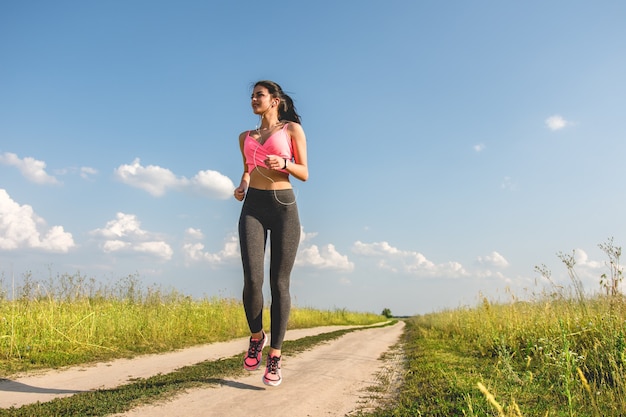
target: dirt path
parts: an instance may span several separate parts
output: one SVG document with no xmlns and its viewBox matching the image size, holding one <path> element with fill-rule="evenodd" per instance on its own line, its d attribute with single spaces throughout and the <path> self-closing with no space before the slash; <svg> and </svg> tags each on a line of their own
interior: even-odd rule
<svg viewBox="0 0 626 417">
<path fill-rule="evenodd" d="M 389 347 L 397 342 L 404 325 L 400 321 L 397 325 L 380 328 L 373 328 L 347 334 L 338 339 L 292 357 L 285 352 L 282 367 L 284 383 L 276 388 L 267 387 L 261 382 L 262 370 L 256 371 L 241 379 L 225 380 L 219 387 L 190 390 L 165 403 L 140 407 L 123 416 L 183 416 L 187 417 L 204 416 L 252 417 L 256 416 L 291 417 L 343 416 L 357 408 L 368 395 L 363 389 L 376 383 L 376 376 L 383 367 L 383 362 L 378 360 Z M 173 371 L 178 368 L 207 360 L 212 360 L 243 353 L 247 346 L 247 338 L 197 347 L 160 355 L 151 355 L 125 360 L 120 360 L 84 367 L 77 367 L 35 375 L 29 375 L 11 380 L 0 380 L 0 408 L 23 405 L 39 401 L 45 402 L 55 398 L 101 388 L 112 388 L 136 379 Z M 335 326 L 312 329 L 287 331 L 286 341 L 307 336 L 336 330 L 345 327 Z M 266 407 L 272 407 L 271 413 L 267 413 Z"/>
</svg>

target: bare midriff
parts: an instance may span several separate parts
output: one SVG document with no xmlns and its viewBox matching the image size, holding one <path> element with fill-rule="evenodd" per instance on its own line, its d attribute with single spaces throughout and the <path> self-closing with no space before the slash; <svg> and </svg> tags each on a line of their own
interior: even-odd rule
<svg viewBox="0 0 626 417">
<path fill-rule="evenodd" d="M 250 178 L 249 187 L 252 188 L 264 190 L 274 190 L 291 189 L 292 186 L 289 180 L 289 175 L 278 171 L 271 170 L 257 166 L 250 173 Z"/>
</svg>

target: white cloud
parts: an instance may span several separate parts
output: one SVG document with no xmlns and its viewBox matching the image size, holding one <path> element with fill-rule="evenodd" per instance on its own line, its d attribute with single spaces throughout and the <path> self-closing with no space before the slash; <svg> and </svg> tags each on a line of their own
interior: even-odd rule
<svg viewBox="0 0 626 417">
<path fill-rule="evenodd" d="M 326 270 L 332 270 L 350 272 L 354 271 L 354 263 L 349 260 L 347 255 L 343 255 L 338 252 L 333 244 L 329 244 L 319 247 L 315 244 L 311 244 L 307 246 L 303 244 L 312 240 L 319 234 L 316 232 L 306 232 L 302 226 L 301 228 L 300 245 L 296 259 L 295 266 L 310 267 Z"/>
<path fill-rule="evenodd" d="M 312 239 L 318 234 L 316 233 L 306 233 L 302 227 L 299 249 L 294 266 L 303 267 L 309 267 L 326 270 L 332 270 L 350 272 L 354 270 L 354 264 L 350 262 L 347 256 L 339 253 L 336 249 L 334 245 L 330 244 L 320 247 L 316 245 L 303 245 L 303 243 Z M 238 238 L 235 234 L 231 234 L 225 241 L 222 249 L 214 253 L 206 251 L 203 243 L 199 242 L 188 242 L 183 245 L 183 249 L 187 262 L 205 262 L 213 266 L 220 265 L 235 260 L 240 261 L 240 247 Z M 185 232 L 187 240 L 201 240 L 205 237 L 199 229 L 188 228 Z M 269 249 L 266 256 L 271 256 Z M 269 262 L 268 258 L 265 262 Z"/>
<path fill-rule="evenodd" d="M 591 269 L 595 269 L 597 270 L 606 267 L 606 263 L 599 261 L 590 260 L 588 254 L 584 250 L 579 248 L 574 251 L 574 257 L 576 265 Z"/>
<path fill-rule="evenodd" d="M 230 235 L 225 241 L 222 249 L 215 253 L 204 251 L 205 246 L 200 242 L 183 244 L 183 251 L 188 263 L 191 262 L 205 262 L 212 266 L 220 265 L 240 258 L 239 243 L 238 238 L 234 235 Z M 202 233 L 196 229 L 187 229 L 187 234 L 192 235 L 197 238 L 199 237 L 198 232 Z"/>
<path fill-rule="evenodd" d="M 129 165 L 121 165 L 115 171 L 115 175 L 117 179 L 126 184 L 143 190 L 156 197 L 163 196 L 168 190 L 181 191 L 187 191 L 213 198 L 224 199 L 230 198 L 235 187 L 233 183 L 230 179 L 219 172 L 208 170 L 198 172 L 191 180 L 184 177 L 177 177 L 173 172 L 168 169 L 153 165 L 142 166 L 138 157 Z"/>
<path fill-rule="evenodd" d="M 143 253 L 150 255 L 154 255 L 166 260 L 172 259 L 173 251 L 169 245 L 163 241 L 149 241 L 147 242 L 140 242 L 135 245 L 134 250 L 138 252 Z"/>
<path fill-rule="evenodd" d="M 312 245 L 303 249 L 299 250 L 296 260 L 296 266 L 308 266 L 320 269 L 329 269 L 350 272 L 354 270 L 354 263 L 349 261 L 348 257 L 339 253 L 333 244 L 328 244 L 320 248 L 316 245 Z"/>
<path fill-rule="evenodd" d="M 63 175 L 74 174 L 72 175 L 78 174 L 82 178 L 86 180 L 91 180 L 91 177 L 96 175 L 99 173 L 96 169 L 89 167 L 82 167 L 78 168 L 74 167 L 58 169 L 54 171 L 56 175 Z"/>
<path fill-rule="evenodd" d="M 141 229 L 141 224 L 135 215 L 118 212 L 116 218 L 107 222 L 104 228 L 99 228 L 90 232 L 92 236 L 103 238 L 101 246 L 103 251 L 107 253 L 140 253 L 152 256 L 165 261 L 172 259 L 173 251 L 167 243 L 154 234 Z"/>
<path fill-rule="evenodd" d="M 126 242 L 119 240 L 107 240 L 102 244 L 103 251 L 107 253 L 121 251 L 125 249 L 130 247 L 132 245 L 128 242 Z"/>
<path fill-rule="evenodd" d="M 406 273 L 420 277 L 444 277 L 451 278 L 467 276 L 468 274 L 462 264 L 453 261 L 437 264 L 427 259 L 423 254 L 413 251 L 404 251 L 392 246 L 386 241 L 368 244 L 358 241 L 353 246 L 354 253 L 376 259 L 378 267 L 384 269 L 394 272 L 401 272 Z"/>
<path fill-rule="evenodd" d="M 482 143 L 480 143 L 473 146 L 474 151 L 478 153 L 482 152 L 485 149 L 485 145 Z"/>
<path fill-rule="evenodd" d="M 140 164 L 139 158 L 136 158 L 131 165 L 122 165 L 115 170 L 115 174 L 118 179 L 124 183 L 131 186 L 142 189 L 157 197 L 164 195 L 167 189 L 181 187 L 183 180 L 177 178 L 170 170 L 151 165 L 144 167 Z"/>
<path fill-rule="evenodd" d="M 490 267 L 505 268 L 509 266 L 509 263 L 502 255 L 495 251 L 490 254 L 485 256 L 479 256 L 477 259 L 477 263 L 480 265 Z"/>
<path fill-rule="evenodd" d="M 310 233 L 305 232 L 303 227 L 301 226 L 300 244 L 301 244 L 306 241 L 309 241 L 316 237 L 319 234 L 316 232 L 308 232 Z"/>
<path fill-rule="evenodd" d="M 10 166 L 16 167 L 25 178 L 32 182 L 43 185 L 48 184 L 61 184 L 54 176 L 47 174 L 45 170 L 46 166 L 45 162 L 29 157 L 21 159 L 15 154 L 6 152 L 0 155 L 0 163 Z"/>
<path fill-rule="evenodd" d="M 200 229 L 188 228 L 185 232 L 186 237 L 192 239 L 196 240 L 200 240 L 204 238 L 204 235 Z"/>
<path fill-rule="evenodd" d="M 393 247 L 386 241 L 367 244 L 357 241 L 353 247 L 353 252 L 361 255 L 370 256 L 380 256 L 392 254 L 393 255 L 400 254 L 400 251 L 396 248 Z"/>
<path fill-rule="evenodd" d="M 23 248 L 33 248 L 51 252 L 58 252 L 65 253 L 75 246 L 72 235 L 73 234 L 65 232 L 62 226 L 54 226 L 45 231 L 46 222 L 41 218 L 35 214 L 31 206 L 27 205 L 20 205 L 12 199 L 4 189 L 0 189 L 0 250 L 13 250 Z"/>
<path fill-rule="evenodd" d="M 232 181 L 226 176 L 216 171 L 208 170 L 198 172 L 193 178 L 192 178 L 188 187 L 195 193 L 209 197 L 215 198 L 226 199 L 232 197 L 232 194 L 235 187 Z"/>
<path fill-rule="evenodd" d="M 548 117 L 545 121 L 546 126 L 551 130 L 554 131 L 560 130 L 571 124 L 572 123 L 566 120 L 561 116 L 559 115 L 555 115 Z"/>
<path fill-rule="evenodd" d="M 563 257 L 568 262 L 573 261 L 573 272 L 578 280 L 583 284 L 584 289 L 594 291 L 598 289 L 604 291 L 606 288 L 601 283 L 602 275 L 606 274 L 608 282 L 610 281 L 611 273 L 610 264 L 609 260 L 601 261 L 591 259 L 585 250 L 579 248 L 567 253 L 559 253 L 559 258 Z M 552 271 L 551 280 L 565 286 L 571 284 L 571 277 L 567 271 L 567 266 L 561 258 L 561 263 Z M 609 283 L 605 280 L 605 284 Z"/>
<path fill-rule="evenodd" d="M 80 170 L 80 176 L 84 179 L 91 179 L 91 176 L 93 176 L 97 174 L 99 172 L 95 169 L 90 167 L 81 167 Z"/>
<path fill-rule="evenodd" d="M 604 261 L 591 260 L 585 250 L 580 249 L 576 249 L 573 254 L 575 262 L 574 269 L 586 288 L 594 290 L 599 288 L 603 292 L 610 288 L 613 284 L 612 280 L 616 279 L 618 289 L 623 292 L 625 291 L 625 283 L 620 278 L 621 276 L 611 269 L 618 266 L 611 263 L 607 255 Z M 624 269 L 620 264 L 619 269 L 623 275 Z"/>
<path fill-rule="evenodd" d="M 116 215 L 116 219 L 108 221 L 104 229 L 95 229 L 92 234 L 101 236 L 107 238 L 131 236 L 132 237 L 141 237 L 146 235 L 145 231 L 140 228 L 140 223 L 135 215 L 118 212 Z"/>
</svg>

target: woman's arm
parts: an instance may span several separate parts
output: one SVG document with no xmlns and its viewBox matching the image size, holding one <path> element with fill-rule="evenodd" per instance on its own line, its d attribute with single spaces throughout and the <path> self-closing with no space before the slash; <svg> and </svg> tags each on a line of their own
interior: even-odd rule
<svg viewBox="0 0 626 417">
<path fill-rule="evenodd" d="M 300 124 L 293 122 L 288 125 L 287 130 L 291 137 L 294 151 L 294 156 L 295 162 L 288 161 L 286 170 L 296 178 L 302 181 L 307 181 L 309 175 L 308 170 L 306 137 L 303 129 Z"/>
<path fill-rule="evenodd" d="M 248 132 L 242 132 L 239 136 L 239 142 L 243 160 L 243 173 L 241 178 L 240 185 L 234 191 L 234 196 L 238 201 L 242 201 L 244 198 L 249 185 L 250 180 L 250 176 L 248 172 L 247 173 L 247 168 L 244 151 L 244 142 Z"/>
</svg>

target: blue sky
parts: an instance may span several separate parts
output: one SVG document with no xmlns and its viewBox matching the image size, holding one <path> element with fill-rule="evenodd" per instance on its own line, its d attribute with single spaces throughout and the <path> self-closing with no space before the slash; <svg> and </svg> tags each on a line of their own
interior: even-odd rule
<svg viewBox="0 0 626 417">
<path fill-rule="evenodd" d="M 545 263 L 556 282 L 567 283 L 567 274 L 556 254 L 576 252 L 578 273 L 589 291 L 598 289 L 599 276 L 609 270 L 599 245 L 612 237 L 618 247 L 626 242 L 626 225 L 623 218 L 626 144 L 626 3 L 619 1 L 498 2 L 494 1 L 366 1 L 254 2 L 250 1 L 4 1 L 0 3 L 0 271 L 5 283 L 31 272 L 37 278 L 77 272 L 107 282 L 136 273 L 145 284 L 174 288 L 194 296 L 240 297 L 242 282 L 236 230 L 241 204 L 231 197 L 242 171 L 237 134 L 258 124 L 249 106 L 251 84 L 260 79 L 275 79 L 294 99 L 307 133 L 310 177 L 306 184 L 294 181 L 304 234 L 292 279 L 292 295 L 296 306 L 379 312 L 388 307 L 396 314 L 417 314 L 476 303 L 480 295 L 503 300 L 540 291 L 544 284 L 533 268 Z"/>
</svg>

